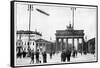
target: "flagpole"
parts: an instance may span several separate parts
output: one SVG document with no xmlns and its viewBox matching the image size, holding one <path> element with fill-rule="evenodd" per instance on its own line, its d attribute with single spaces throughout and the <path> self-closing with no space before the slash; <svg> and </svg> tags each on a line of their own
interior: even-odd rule
<svg viewBox="0 0 100 68">
<path fill-rule="evenodd" d="M 30 33 L 31 21 L 31 11 L 33 11 L 33 5 L 29 4 L 28 6 L 29 16 L 29 33 L 28 46 L 28 50 L 30 53 Z"/>
<path fill-rule="evenodd" d="M 74 13 L 75 15 L 74 11 L 77 9 L 75 7 L 71 7 L 72 13 L 72 27 L 74 30 Z"/>
</svg>

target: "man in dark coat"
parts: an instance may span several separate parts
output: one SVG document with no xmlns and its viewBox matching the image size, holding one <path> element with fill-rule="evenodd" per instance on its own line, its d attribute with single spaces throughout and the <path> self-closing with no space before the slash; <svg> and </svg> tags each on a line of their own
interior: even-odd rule
<svg viewBox="0 0 100 68">
<path fill-rule="evenodd" d="M 73 51 L 73 55 L 71 55 L 75 58 L 77 55 L 77 50 L 74 49 Z"/>
<path fill-rule="evenodd" d="M 62 51 L 61 56 L 61 62 L 65 62 L 66 60 L 66 52 L 64 51 Z"/>
<path fill-rule="evenodd" d="M 29 63 L 34 63 L 34 50 L 32 50 L 31 55 L 31 62 Z"/>
<path fill-rule="evenodd" d="M 69 62 L 70 60 L 71 54 L 71 50 L 68 49 L 66 52 L 67 61 Z"/>
<path fill-rule="evenodd" d="M 18 51 L 17 56 L 17 58 L 21 58 L 22 54 L 21 49 L 22 51 L 22 47 L 20 45 L 18 48 L 17 46 Z"/>
<path fill-rule="evenodd" d="M 36 63 L 39 63 L 39 50 L 37 50 L 36 53 Z"/>
<path fill-rule="evenodd" d="M 43 57 L 43 63 L 47 63 L 47 56 L 46 52 L 44 52 L 42 53 Z"/>
<path fill-rule="evenodd" d="M 24 48 L 23 53 L 23 58 L 27 57 L 26 56 L 26 52 Z"/>
</svg>

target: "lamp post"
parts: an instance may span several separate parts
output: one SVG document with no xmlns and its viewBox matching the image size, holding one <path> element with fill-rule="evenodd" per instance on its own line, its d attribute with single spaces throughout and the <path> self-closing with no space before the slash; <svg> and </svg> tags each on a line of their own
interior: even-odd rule
<svg viewBox="0 0 100 68">
<path fill-rule="evenodd" d="M 30 33 L 31 21 L 31 11 L 33 11 L 33 5 L 29 4 L 28 6 L 29 16 L 29 33 L 28 46 L 28 52 L 30 52 Z"/>
<path fill-rule="evenodd" d="M 30 31 L 31 27 L 30 29 L 31 25 L 31 13 L 33 10 L 33 5 L 32 4 L 28 4 L 29 17 L 29 33 L 28 46 L 28 50 L 30 54 L 30 34 L 31 32 Z M 49 16 L 49 14 L 44 11 L 37 8 L 36 9 L 37 11 L 47 16 Z"/>
</svg>

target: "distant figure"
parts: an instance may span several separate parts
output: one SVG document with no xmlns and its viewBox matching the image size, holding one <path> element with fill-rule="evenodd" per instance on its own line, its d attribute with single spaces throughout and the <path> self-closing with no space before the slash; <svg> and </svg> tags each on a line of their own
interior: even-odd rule
<svg viewBox="0 0 100 68">
<path fill-rule="evenodd" d="M 52 52 L 50 52 L 50 59 L 52 59 Z"/>
<path fill-rule="evenodd" d="M 42 52 L 39 52 L 39 63 L 42 63 L 43 61 L 43 59 Z"/>
<path fill-rule="evenodd" d="M 17 58 L 21 58 L 22 54 L 22 47 L 17 47 L 18 51 L 17 56 Z"/>
<path fill-rule="evenodd" d="M 26 56 L 31 57 L 31 49 L 30 48 L 26 49 L 28 50 L 28 55 Z"/>
<path fill-rule="evenodd" d="M 76 57 L 77 55 L 77 50 L 74 49 L 73 51 L 73 55 L 71 56 Z"/>
<path fill-rule="evenodd" d="M 54 53 L 56 52 L 52 52 L 52 55 L 56 54 Z"/>
<path fill-rule="evenodd" d="M 24 48 L 23 53 L 23 58 L 27 57 L 26 56 L 26 52 Z"/>
<path fill-rule="evenodd" d="M 75 52 L 75 53 L 77 57 L 77 52 L 78 54 L 77 49 Z"/>
<path fill-rule="evenodd" d="M 37 50 L 36 53 L 36 63 L 39 63 L 39 50 Z"/>
<path fill-rule="evenodd" d="M 47 55 L 45 51 L 42 53 L 43 57 L 43 63 L 47 63 Z"/>
<path fill-rule="evenodd" d="M 33 63 L 34 63 L 34 50 L 32 50 L 31 55 L 31 60 L 30 64 Z"/>
<path fill-rule="evenodd" d="M 66 60 L 66 52 L 63 50 L 61 54 L 61 62 L 65 62 Z"/>
<path fill-rule="evenodd" d="M 22 54 L 23 53 L 19 52 L 17 54 L 17 58 L 21 58 Z"/>
<path fill-rule="evenodd" d="M 71 54 L 71 50 L 68 49 L 66 52 L 67 61 L 69 62 L 70 60 Z"/>
</svg>

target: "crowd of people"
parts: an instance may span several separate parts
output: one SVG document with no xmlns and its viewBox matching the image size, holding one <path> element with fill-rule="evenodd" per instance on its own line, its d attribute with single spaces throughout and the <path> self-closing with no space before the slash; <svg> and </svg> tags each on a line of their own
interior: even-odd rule
<svg viewBox="0 0 100 68">
<path fill-rule="evenodd" d="M 68 50 L 63 50 L 61 54 L 61 62 L 66 62 L 66 58 L 69 63 L 70 59 L 71 56 L 75 58 L 77 55 L 77 50 L 73 49 L 75 50 L 66 49 Z"/>
<path fill-rule="evenodd" d="M 40 53 L 38 49 L 36 52 L 32 51 L 31 54 L 31 62 L 29 63 L 34 63 L 34 59 L 36 56 L 36 63 L 43 63 L 41 62 L 46 63 L 47 63 L 47 56 L 46 51 L 45 51 L 41 53 Z M 43 58 L 43 62 L 42 60 Z M 40 54 L 41 54 L 41 55 L 40 56 Z"/>
<path fill-rule="evenodd" d="M 24 50 L 21 52 L 20 48 L 17 54 L 17 58 L 21 58 L 21 57 L 25 58 L 26 57 L 30 57 L 31 59 L 30 64 L 39 63 L 47 63 L 47 55 L 46 51 L 41 52 L 38 50 L 37 49 L 34 53 L 34 50 L 30 50 L 28 53 Z M 71 57 L 76 57 L 77 55 L 77 50 L 73 49 L 75 50 L 65 49 L 67 50 L 63 50 L 61 53 L 61 62 L 66 62 L 66 59 L 69 63 L 70 61 L 70 57 L 73 56 Z M 50 59 L 52 59 L 53 52 L 52 54 L 52 52 L 48 53 L 50 54 Z M 35 61 L 37 62 L 34 62 Z"/>
<path fill-rule="evenodd" d="M 18 48 L 18 51 L 16 56 L 18 57 L 16 58 L 21 58 L 30 57 L 31 59 L 30 64 L 34 63 L 34 62 L 36 58 L 36 63 L 43 63 L 41 62 L 46 63 L 47 63 L 47 55 L 46 51 L 42 52 L 38 52 L 40 51 L 38 50 L 37 49 L 35 53 L 34 50 L 30 50 L 27 52 L 24 50 L 26 49 Z"/>
<path fill-rule="evenodd" d="M 26 57 L 27 52 L 26 51 L 25 49 L 22 49 L 22 47 L 18 47 L 17 50 L 17 58 L 19 58 L 24 57 L 22 58 Z"/>
</svg>

